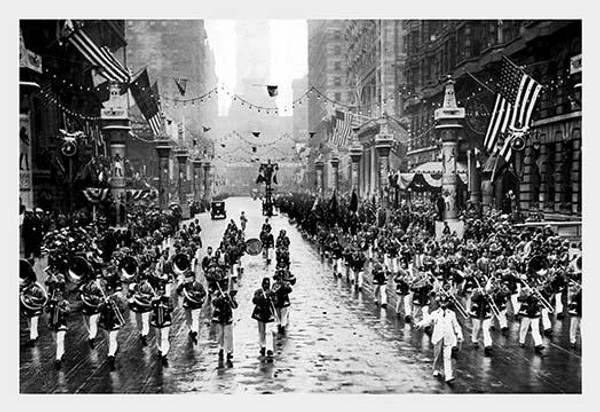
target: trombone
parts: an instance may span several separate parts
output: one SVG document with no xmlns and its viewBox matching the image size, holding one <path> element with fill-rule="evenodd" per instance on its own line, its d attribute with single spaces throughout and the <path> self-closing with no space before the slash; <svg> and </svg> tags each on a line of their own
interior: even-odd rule
<svg viewBox="0 0 600 412">
<path fill-rule="evenodd" d="M 474 276 L 474 279 L 477 284 L 478 288 L 482 290 L 484 295 L 488 301 L 489 304 L 492 311 L 492 312 L 496 318 L 500 318 L 501 317 L 501 313 L 495 302 L 494 302 L 492 297 L 482 288 L 476 276 Z"/>
<path fill-rule="evenodd" d="M 521 279 L 521 281 L 525 286 L 528 289 L 530 289 L 543 306 L 550 312 L 548 313 L 554 313 L 554 308 L 541 294 L 536 288 L 532 288 L 525 280 Z"/>
<path fill-rule="evenodd" d="M 464 307 L 453 294 L 448 292 L 442 287 L 439 290 L 440 293 L 449 300 L 453 304 L 457 311 L 465 320 L 469 318 L 468 314 L 465 308 Z"/>
</svg>

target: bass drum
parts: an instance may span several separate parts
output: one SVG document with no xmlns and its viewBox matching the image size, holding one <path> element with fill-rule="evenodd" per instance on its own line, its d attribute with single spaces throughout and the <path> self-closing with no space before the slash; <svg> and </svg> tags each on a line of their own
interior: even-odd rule
<svg viewBox="0 0 600 412">
<path fill-rule="evenodd" d="M 256 256 L 260 254 L 263 248 L 262 242 L 259 239 L 255 238 L 251 238 L 253 239 L 248 239 L 246 242 L 246 251 L 249 255 L 253 256 Z"/>
</svg>

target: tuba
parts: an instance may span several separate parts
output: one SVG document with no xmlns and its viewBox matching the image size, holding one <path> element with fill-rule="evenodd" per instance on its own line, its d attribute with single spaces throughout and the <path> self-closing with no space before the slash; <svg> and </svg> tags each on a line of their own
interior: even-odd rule
<svg viewBox="0 0 600 412">
<path fill-rule="evenodd" d="M 120 261 L 118 266 L 124 279 L 128 281 L 132 279 L 137 275 L 139 266 L 137 259 L 131 256 L 124 256 Z"/>
<path fill-rule="evenodd" d="M 89 262 L 84 258 L 80 256 L 76 256 L 70 261 L 69 266 L 67 272 L 67 277 L 70 282 L 75 283 L 79 283 L 82 279 L 88 276 L 93 270 Z"/>
<path fill-rule="evenodd" d="M 180 254 L 175 255 L 173 259 L 173 270 L 175 274 L 180 275 L 187 273 L 191 270 L 191 263 L 187 255 L 183 253 L 178 253 Z"/>
<path fill-rule="evenodd" d="M 34 280 L 32 287 L 22 287 L 20 291 L 19 298 L 22 307 L 26 312 L 33 313 L 41 313 L 49 298 L 47 293 L 43 286 L 38 282 Z M 30 263 L 23 259 L 20 259 L 20 279 L 36 279 L 35 273 Z M 41 291 L 41 295 L 33 294 L 31 290 L 37 290 Z"/>
<path fill-rule="evenodd" d="M 529 259 L 527 265 L 527 269 L 528 273 L 535 274 L 541 274 L 538 272 L 544 272 L 548 269 L 549 265 L 548 259 L 542 255 L 535 255 Z"/>
</svg>

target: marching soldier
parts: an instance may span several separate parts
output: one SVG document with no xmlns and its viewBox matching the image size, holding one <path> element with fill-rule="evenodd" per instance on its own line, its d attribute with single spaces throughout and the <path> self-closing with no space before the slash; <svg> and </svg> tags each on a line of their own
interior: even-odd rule
<svg viewBox="0 0 600 412">
<path fill-rule="evenodd" d="M 366 258 L 363 252 L 359 250 L 355 250 L 352 255 L 351 262 L 351 268 L 353 273 L 353 277 L 352 282 L 354 285 L 355 290 L 362 291 L 363 284 L 364 280 L 364 270 L 366 263 Z"/>
<path fill-rule="evenodd" d="M 394 282 L 396 287 L 396 293 L 398 297 L 396 307 L 396 313 L 399 317 L 401 313 L 400 309 L 403 304 L 404 308 L 405 321 L 408 322 L 410 321 L 410 316 L 412 313 L 412 308 L 411 303 L 412 297 L 409 284 L 408 282 L 409 276 L 406 260 L 402 260 L 400 269 L 394 278 Z"/>
<path fill-rule="evenodd" d="M 270 326 L 275 320 L 275 309 L 273 301 L 274 293 L 270 288 L 270 278 L 266 277 L 262 280 L 261 287 L 254 292 L 252 302 L 255 306 L 251 316 L 254 319 L 258 322 L 258 330 L 260 350 L 260 356 L 267 356 L 267 361 L 271 362 L 273 360 L 274 348 L 273 342 L 274 340 L 274 332 Z"/>
<path fill-rule="evenodd" d="M 570 326 L 569 330 L 570 344 L 571 348 L 575 349 L 577 342 L 577 336 L 580 331 L 582 314 L 582 290 L 581 286 L 575 285 L 570 295 L 571 295 L 569 304 Z"/>
<path fill-rule="evenodd" d="M 66 284 L 64 276 L 56 271 L 49 269 L 46 281 L 49 295 L 51 296 L 45 311 L 49 312 L 48 326 L 53 333 L 56 346 L 55 367 L 60 369 L 65 351 L 64 344 L 67 330 L 68 330 L 67 324 L 68 316 L 70 312 L 70 305 L 65 296 Z"/>
<path fill-rule="evenodd" d="M 454 377 L 452 361 L 452 349 L 464 340 L 462 330 L 457 321 L 454 311 L 448 308 L 448 298 L 442 297 L 439 300 L 439 307 L 430 314 L 426 315 L 423 320 L 417 323 L 417 328 L 427 327 L 433 324 L 433 331 L 431 341 L 434 345 L 433 377 L 440 376 L 443 363 L 443 372 L 446 383 L 450 384 L 454 381 Z"/>
<path fill-rule="evenodd" d="M 189 330 L 189 335 L 195 345 L 198 343 L 199 326 L 199 319 L 202 306 L 203 306 L 206 293 L 203 286 L 195 277 L 195 273 L 189 269 L 184 275 L 184 279 L 178 286 L 176 290 L 178 294 L 183 296 L 183 307 L 185 312 L 186 324 Z"/>
<path fill-rule="evenodd" d="M 266 260 L 266 264 L 270 264 L 271 260 L 271 249 L 273 248 L 274 244 L 273 234 L 271 232 L 271 227 L 269 223 L 265 223 L 261 232 L 259 236 L 263 246 L 263 256 Z M 268 218 L 265 220 L 268 221 Z"/>
<path fill-rule="evenodd" d="M 246 228 L 248 220 L 246 216 L 244 211 L 242 211 L 241 214 L 240 219 L 241 229 L 244 233 Z"/>
<path fill-rule="evenodd" d="M 219 363 L 223 361 L 225 351 L 227 355 L 227 367 L 233 366 L 233 310 L 237 308 L 238 304 L 235 298 L 236 291 L 232 291 L 224 292 L 219 282 L 216 282 L 217 288 L 214 293 L 212 301 L 213 310 L 212 315 L 212 321 L 217 327 L 217 335 Z M 227 284 L 224 279 L 221 283 L 225 283 L 225 288 L 227 288 Z"/>
</svg>

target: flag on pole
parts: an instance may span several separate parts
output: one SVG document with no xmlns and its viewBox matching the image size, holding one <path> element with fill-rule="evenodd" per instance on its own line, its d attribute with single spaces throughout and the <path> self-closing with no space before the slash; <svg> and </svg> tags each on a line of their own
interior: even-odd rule
<svg viewBox="0 0 600 412">
<path fill-rule="evenodd" d="M 512 152 L 510 148 L 510 142 L 514 136 L 507 134 L 514 130 L 522 130 L 527 128 L 530 122 L 531 116 L 542 86 L 506 57 L 504 56 L 502 61 L 501 78 L 501 87 L 496 96 L 494 107 L 486 133 L 484 141 L 484 147 L 488 153 L 498 153 L 503 147 L 504 159 L 510 159 Z M 499 136 L 504 136 L 505 140 L 499 143 Z"/>
<path fill-rule="evenodd" d="M 251 133 L 253 134 L 252 135 L 256 137 L 259 137 L 260 133 L 261 132 L 255 131 Z"/>
<path fill-rule="evenodd" d="M 350 203 L 349 210 L 352 212 L 356 213 L 358 210 L 358 205 L 359 203 L 358 196 L 355 190 L 353 190 Z"/>
<path fill-rule="evenodd" d="M 274 97 L 278 95 L 278 86 L 276 85 L 266 85 L 268 94 L 270 97 Z"/>
<path fill-rule="evenodd" d="M 345 146 L 349 136 L 351 136 L 352 128 L 352 119 L 353 115 L 350 113 L 336 110 L 335 119 L 335 127 L 333 135 L 333 141 L 336 146 Z"/>
<path fill-rule="evenodd" d="M 63 28 L 62 33 L 67 39 L 85 58 L 92 65 L 101 69 L 100 74 L 108 80 L 117 81 L 123 83 L 128 83 L 130 79 L 130 72 L 116 58 L 109 48 L 105 46 L 99 47 L 92 41 L 82 29 L 77 27 L 72 21 L 67 20 Z"/>
<path fill-rule="evenodd" d="M 157 136 L 162 132 L 163 128 L 162 116 L 161 115 L 158 104 L 158 86 L 156 82 L 151 89 L 147 71 L 145 68 L 135 80 L 130 83 L 130 89 L 133 97 L 142 114 L 147 121 L 154 135 Z M 157 89 L 154 93 L 153 89 Z"/>
<path fill-rule="evenodd" d="M 311 131 L 309 133 L 309 138 L 313 138 L 316 133 L 317 132 Z"/>
</svg>

